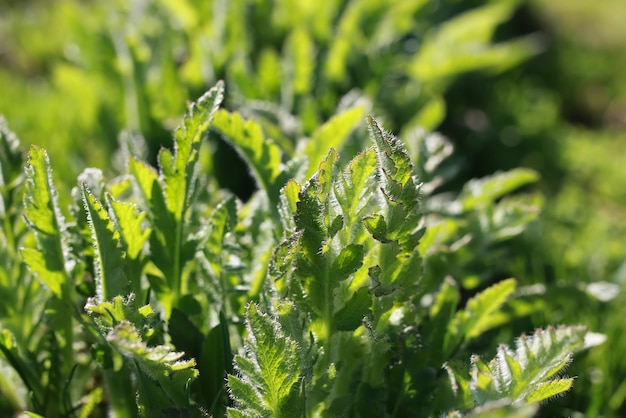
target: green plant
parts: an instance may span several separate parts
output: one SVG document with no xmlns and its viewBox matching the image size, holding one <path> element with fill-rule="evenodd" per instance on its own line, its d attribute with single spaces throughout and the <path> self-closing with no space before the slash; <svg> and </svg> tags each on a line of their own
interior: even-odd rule
<svg viewBox="0 0 626 418">
<path fill-rule="evenodd" d="M 465 5 L 452 0 L 434 4 L 421 0 L 394 1 L 388 0 L 332 0 L 319 7 L 306 7 L 288 0 L 215 0 L 204 2 L 188 0 L 113 1 L 104 3 L 61 0 L 53 4 L 24 2 L 1 13 L 2 54 L 0 110 L 11 120 L 14 131 L 47 149 L 53 159 L 69 168 L 59 175 L 69 184 L 85 165 L 105 166 L 115 151 L 115 136 L 124 129 L 144 137 L 149 151 L 148 160 L 153 164 L 160 146 L 171 145 L 170 133 L 184 109 L 185 100 L 196 97 L 221 78 L 229 83 L 228 105 L 261 122 L 265 130 L 290 154 L 300 136 L 308 136 L 323 122 L 356 100 L 372 103 L 387 125 L 399 132 L 418 123 L 430 130 L 440 123 L 449 104 L 454 111 L 455 101 L 467 101 L 464 95 L 444 101 L 449 84 L 460 75 L 474 70 L 492 74 L 502 72 L 539 51 L 539 44 L 529 37 L 493 41 L 496 28 L 508 20 L 520 1 Z M 232 179 L 232 156 L 225 160 L 222 143 L 214 165 L 222 185 L 250 194 Z M 106 168 L 115 173 L 116 165 Z M 19 112 L 13 104 L 21 102 Z"/>
<path fill-rule="evenodd" d="M 519 292 L 513 279 L 496 281 L 494 265 L 486 261 L 496 253 L 499 243 L 520 233 L 537 212 L 536 197 L 510 193 L 537 179 L 532 171 L 520 169 L 469 182 L 459 195 L 432 195 L 449 171 L 444 163 L 451 152 L 450 144 L 438 135 L 412 135 L 406 146 L 368 116 L 369 135 L 356 135 L 363 151 L 342 164 L 358 110 L 346 110 L 298 144 L 303 154 L 292 158 L 254 121 L 218 107 L 223 97 L 224 84 L 219 83 L 193 104 L 174 135 L 174 150 L 161 150 L 156 171 L 127 144 L 127 173 L 106 182 L 101 171 L 87 168 L 79 177 L 66 212 L 60 206 L 47 153 L 31 146 L 24 176 L 20 169 L 22 161 L 15 136 L 2 124 L 2 242 L 4 258 L 0 288 L 7 301 L 0 316 L 2 366 L 19 378 L 22 391 L 10 390 L 6 380 L 0 385 L 5 411 L 31 409 L 48 417 L 113 413 L 117 416 L 295 416 L 361 415 L 420 416 L 505 413 L 513 409 L 528 417 L 539 402 L 569 389 L 573 380 L 559 376 L 574 351 L 584 348 L 585 329 L 578 327 L 551 328 L 520 339 L 513 350 L 502 344 L 489 364 L 474 355 L 470 369 L 464 363 L 474 351 L 489 355 L 509 323 L 542 307 Z M 203 139 L 211 128 L 225 136 L 246 160 L 260 189 L 245 204 L 219 189 L 202 171 Z"/>
</svg>

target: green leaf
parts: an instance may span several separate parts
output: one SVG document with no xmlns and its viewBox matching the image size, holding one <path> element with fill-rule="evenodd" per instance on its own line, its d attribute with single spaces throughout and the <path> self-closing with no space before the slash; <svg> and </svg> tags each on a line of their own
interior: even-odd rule
<svg viewBox="0 0 626 418">
<path fill-rule="evenodd" d="M 342 250 L 341 239 L 342 232 L 338 231 L 338 226 L 343 229 L 347 227 L 341 218 L 334 201 L 333 195 L 335 175 L 335 166 L 338 156 L 332 148 L 326 158 L 320 165 L 317 174 L 310 179 L 301 189 L 298 198 L 294 220 L 296 230 L 302 231 L 296 265 L 296 271 L 304 281 L 304 287 L 309 296 L 308 301 L 312 310 L 322 317 L 327 326 L 331 327 L 333 307 L 333 292 L 344 278 L 333 274 L 331 267 Z M 343 266 L 343 262 L 337 266 Z"/>
<path fill-rule="evenodd" d="M 324 158 L 330 148 L 340 150 L 347 139 L 349 134 L 354 128 L 356 124 L 364 115 L 364 110 L 362 106 L 358 106 L 347 110 L 334 116 L 315 131 L 307 142 L 304 148 L 304 153 L 308 156 L 309 165 L 304 177 L 308 178 L 316 172 L 317 168 L 316 164 Z"/>
<path fill-rule="evenodd" d="M 183 215 L 189 206 L 191 197 L 194 191 L 197 167 L 198 155 L 201 140 L 207 131 L 220 104 L 223 99 L 224 91 L 224 84 L 220 80 L 216 85 L 199 98 L 196 102 L 191 104 L 182 124 L 176 131 L 174 137 L 174 154 L 163 148 L 159 155 L 159 160 L 161 172 L 161 179 L 164 185 L 163 189 L 169 212 L 173 215 L 176 222 L 182 222 Z"/>
<path fill-rule="evenodd" d="M 53 183 L 49 159 L 45 150 L 32 145 L 30 150 L 28 162 L 26 168 L 26 190 L 24 196 L 24 214 L 28 225 L 35 234 L 38 249 L 22 249 L 27 264 L 50 289 L 59 298 L 70 297 L 66 294 L 69 290 L 71 277 L 68 270 L 76 263 L 70 257 L 68 247 L 68 240 L 65 220 L 58 205 L 57 193 Z"/>
<path fill-rule="evenodd" d="M 331 274 L 335 276 L 335 280 L 344 280 L 359 269 L 363 265 L 364 249 L 362 245 L 354 244 L 350 244 L 342 249 L 333 262 L 331 268 Z"/>
<path fill-rule="evenodd" d="M 525 401 L 529 403 L 539 402 L 549 398 L 557 396 L 569 390 L 573 384 L 573 378 L 568 378 L 566 379 L 561 379 L 553 380 L 538 384 L 526 397 Z"/>
<path fill-rule="evenodd" d="M 371 215 L 363 217 L 363 224 L 368 231 L 369 231 L 373 238 L 383 243 L 389 243 L 393 241 L 387 237 L 387 226 L 383 215 Z"/>
<path fill-rule="evenodd" d="M 471 180 L 466 183 L 459 198 L 463 206 L 464 210 L 468 211 L 478 207 L 492 204 L 495 200 L 523 186 L 537 181 L 539 177 L 535 171 L 523 168 L 519 168 L 505 172 L 496 174 L 480 179 Z"/>
<path fill-rule="evenodd" d="M 226 375 L 233 372 L 233 358 L 230 346 L 230 341 L 227 321 L 225 315 L 220 312 L 220 323 L 211 329 L 204 340 L 198 360 L 199 372 L 200 374 L 197 382 L 205 396 L 207 403 L 211 408 L 210 412 L 215 415 L 219 415 L 217 411 L 223 411 L 223 406 L 228 403 L 226 387 Z"/>
<path fill-rule="evenodd" d="M 492 327 L 492 317 L 515 291 L 516 283 L 514 279 L 507 279 L 492 286 L 483 291 L 469 300 L 465 308 L 457 313 L 449 325 L 446 337 L 445 351 L 450 353 L 454 350 L 463 342 L 477 337 Z"/>
<path fill-rule="evenodd" d="M 197 242 L 190 236 L 189 225 L 189 212 L 196 208 L 192 201 L 197 197 L 198 161 L 201 142 L 211 123 L 223 96 L 224 87 L 222 81 L 217 84 L 191 105 L 181 124 L 176 131 L 174 137 L 174 152 L 164 149 L 159 154 L 160 170 L 157 179 L 149 167 L 133 158 L 129 158 L 129 170 L 134 177 L 146 202 L 148 218 L 152 221 L 152 231 L 150 237 L 151 260 L 163 274 L 148 274 L 152 288 L 157 294 L 168 316 L 185 288 L 188 275 L 184 268 L 195 256 Z"/>
<path fill-rule="evenodd" d="M 378 49 L 382 49 L 390 47 L 393 43 L 408 35 L 410 31 L 414 30 L 416 15 L 424 6 L 428 4 L 428 0 L 405 0 L 407 1 L 395 2 L 396 1 L 387 2 L 386 6 L 383 10 L 383 15 L 377 23 L 376 31 L 373 36 L 371 42 Z"/>
<path fill-rule="evenodd" d="M 293 233 L 295 230 L 294 216 L 296 212 L 299 199 L 299 195 L 301 188 L 299 184 L 291 178 L 280 191 L 280 204 L 278 208 L 282 225 L 285 232 L 288 233 Z"/>
<path fill-rule="evenodd" d="M 528 336 L 522 335 L 516 343 L 515 352 L 505 345 L 501 345 L 495 358 L 486 364 L 477 356 L 472 356 L 471 379 L 471 387 L 476 388 L 472 392 L 476 405 L 482 405 L 488 402 L 506 398 L 515 404 L 535 402 L 557 395 L 571 388 L 572 380 L 568 378 L 551 379 L 556 375 L 571 361 L 572 352 L 583 349 L 586 332 L 585 327 L 560 327 L 536 331 L 534 335 Z"/>
<path fill-rule="evenodd" d="M 282 241 L 275 247 L 268 270 L 269 276 L 275 281 L 290 273 L 293 268 L 293 264 L 296 259 L 298 250 L 299 250 L 302 232 L 297 232 Z"/>
<path fill-rule="evenodd" d="M 109 344 L 122 354 L 125 360 L 134 371 L 138 381 L 138 389 L 140 401 L 149 412 L 161 408 L 174 406 L 183 407 L 189 405 L 185 387 L 198 376 L 194 360 L 182 360 L 184 353 L 175 352 L 169 347 L 165 345 L 149 346 L 143 341 L 135 325 L 126 320 L 119 322 L 107 335 L 106 339 Z"/>
<path fill-rule="evenodd" d="M 464 72 L 481 69 L 503 70 L 538 52 L 538 45 L 529 39 L 522 39 L 506 43 L 491 45 L 490 40 L 497 26 L 509 18 L 518 1 L 502 1 L 474 9 L 456 17 L 441 25 L 426 35 L 421 49 L 409 66 L 409 74 L 421 82 L 434 82 Z"/>
<path fill-rule="evenodd" d="M 146 213 L 142 211 L 133 203 L 119 201 L 107 194 L 107 203 L 111 209 L 111 218 L 116 228 L 119 232 L 127 257 L 131 259 L 137 259 L 139 256 L 151 232 L 151 228 L 145 225 Z"/>
<path fill-rule="evenodd" d="M 383 216 L 385 224 L 384 241 L 397 241 L 403 251 L 412 252 L 424 231 L 418 228 L 422 218 L 419 201 L 419 187 L 413 175 L 413 165 L 403 144 L 399 139 L 387 132 L 370 116 L 368 121 L 370 136 L 375 142 L 379 164 L 379 175 L 383 183 L 381 189 L 383 201 L 384 213 L 376 216 Z M 375 223 L 377 235 L 383 231 L 381 221 Z"/>
<path fill-rule="evenodd" d="M 39 372 L 30 359 L 21 353 L 21 347 L 18 346 L 14 336 L 8 329 L 0 329 L 0 351 L 4 358 L 19 375 L 23 382 L 32 391 L 32 395 L 33 400 L 36 405 L 41 405 L 44 401 L 43 397 L 47 394 L 43 385 L 40 379 Z"/>
<path fill-rule="evenodd" d="M 333 322 L 336 330 L 341 331 L 353 331 L 363 324 L 363 322 L 370 310 L 372 302 L 372 297 L 368 288 L 366 287 L 362 287 L 357 290 L 341 309 L 335 312 L 333 318 Z"/>
<path fill-rule="evenodd" d="M 125 297 L 117 296 L 107 301 L 98 302 L 93 298 L 88 299 L 85 309 L 91 319 L 98 327 L 104 335 L 120 322 L 126 320 L 143 329 L 145 337 L 153 335 L 155 331 L 152 328 L 155 320 L 159 315 L 153 311 L 149 304 L 140 308 L 136 308 L 134 295 L 129 295 Z"/>
<path fill-rule="evenodd" d="M 40 415 L 32 412 L 26 411 L 25 410 L 24 415 L 30 418 L 46 418 L 42 415 Z"/>
<path fill-rule="evenodd" d="M 17 137 L 8 127 L 4 117 L 0 116 L 0 218 L 3 218 L 9 213 L 13 211 L 11 207 L 15 203 L 11 192 L 20 184 L 23 171 L 23 158 L 19 148 L 19 141 Z"/>
<path fill-rule="evenodd" d="M 158 179 L 158 174 L 154 168 L 144 162 L 137 159 L 131 156 L 128 161 L 128 171 L 133 177 L 143 198 L 147 208 L 151 206 L 153 192 L 158 189 L 157 183 Z"/>
<path fill-rule="evenodd" d="M 315 66 L 315 47 L 311 36 L 304 25 L 298 25 L 292 31 L 286 41 L 285 50 L 284 54 L 286 59 L 284 62 L 285 74 L 288 78 L 294 96 L 309 94 L 313 86 Z M 282 83 L 284 88 L 287 83 Z M 283 91 L 283 98 L 286 92 Z"/>
<path fill-rule="evenodd" d="M 424 333 L 430 336 L 430 342 L 433 347 L 441 347 L 433 355 L 433 361 L 435 364 L 444 362 L 449 359 L 449 351 L 445 350 L 445 344 L 446 332 L 442 331 L 450 326 L 450 323 L 456 311 L 459 302 L 460 296 L 457 283 L 451 277 L 446 277 L 441 285 L 440 289 L 436 294 L 434 302 L 430 308 L 430 321 L 425 325 L 428 330 Z"/>
<path fill-rule="evenodd" d="M 211 214 L 209 221 L 210 228 L 209 229 L 206 244 L 206 249 L 214 256 L 218 256 L 223 252 L 225 236 L 232 231 L 237 220 L 237 204 L 235 198 L 231 198 L 219 203 Z M 223 260 L 219 260 L 216 264 L 223 263 Z M 219 268 L 219 266 L 214 267 Z"/>
<path fill-rule="evenodd" d="M 115 228 L 111 219 L 102 205 L 83 184 L 81 188 L 85 210 L 87 214 L 93 242 L 96 254 L 94 262 L 95 266 L 96 296 L 97 302 L 109 300 L 118 295 L 125 295 L 129 293 L 129 284 L 124 272 L 125 264 L 125 254 L 121 248 L 119 232 Z"/>
<path fill-rule="evenodd" d="M 30 248 L 22 248 L 20 252 L 23 260 L 29 268 L 56 297 L 61 298 L 63 297 L 64 287 L 67 282 L 66 272 L 57 270 L 51 271 L 46 254 L 36 249 Z"/>
<path fill-rule="evenodd" d="M 280 324 L 274 319 L 267 315 L 260 312 L 254 304 L 249 304 L 247 311 L 246 327 L 248 334 L 245 344 L 245 356 L 235 356 L 236 368 L 238 372 L 237 376 L 229 375 L 228 383 L 233 400 L 238 404 L 236 409 L 240 414 L 263 417 L 288 417 L 287 411 L 299 410 L 300 402 L 294 395 L 294 386 L 299 381 L 300 371 L 297 344 L 290 338 L 284 335 Z"/>
<path fill-rule="evenodd" d="M 130 285 L 130 289 L 136 296 L 140 300 L 144 300 L 146 296 L 146 290 L 142 284 L 142 279 L 145 261 L 145 259 L 142 253 L 146 243 L 152 231 L 146 219 L 147 213 L 141 210 L 134 204 L 117 200 L 107 194 L 106 199 L 107 204 L 110 209 L 110 216 L 116 230 L 119 231 L 120 241 L 125 252 L 125 271 Z"/>
<path fill-rule="evenodd" d="M 416 115 L 408 124 L 410 126 L 414 126 L 422 128 L 427 132 L 431 132 L 435 130 L 444 119 L 446 114 L 446 105 L 445 100 L 441 97 L 437 96 L 425 104 Z"/>
<path fill-rule="evenodd" d="M 467 410 L 473 407 L 473 401 L 470 383 L 470 377 L 468 367 L 465 363 L 455 360 L 443 363 L 442 368 L 447 372 L 449 380 L 450 387 L 452 391 L 452 398 L 445 398 L 443 406 L 447 409 L 451 408 L 453 406 L 453 402 L 456 401 L 456 408 Z M 438 393 L 437 401 L 441 402 L 442 393 Z"/>
<path fill-rule="evenodd" d="M 539 410 L 539 405 L 537 404 L 512 405 L 509 399 L 503 399 L 501 400 L 489 402 L 479 407 L 475 408 L 468 413 L 460 416 L 471 418 L 531 418 L 536 416 Z"/>
<path fill-rule="evenodd" d="M 376 183 L 373 179 L 377 166 L 376 152 L 374 148 L 369 148 L 352 159 L 346 169 L 339 173 L 338 178 L 334 187 L 335 195 L 341 207 L 344 218 L 347 225 L 358 225 L 358 221 L 370 203 Z M 358 229 L 353 227 L 352 232 L 356 235 Z M 358 238 L 354 236 L 350 238 Z"/>
<path fill-rule="evenodd" d="M 198 376 L 194 360 L 182 360 L 184 353 L 173 351 L 171 347 L 162 344 L 152 345 L 151 340 L 160 341 L 162 323 L 157 312 L 148 305 L 137 308 L 134 302 L 134 294 L 127 297 L 116 296 L 112 300 L 98 303 L 95 299 L 90 299 L 85 308 L 92 322 L 96 325 L 105 345 L 122 357 L 125 366 L 133 375 L 139 397 L 138 406 L 150 417 L 167 407 L 188 407 L 187 385 Z M 124 373 L 117 377 L 124 379 Z"/>
<path fill-rule="evenodd" d="M 258 185 L 270 198 L 272 202 L 277 202 L 279 190 L 282 184 L 276 185 L 275 183 L 282 170 L 282 154 L 280 149 L 274 141 L 265 138 L 260 126 L 252 120 L 245 121 L 239 113 L 220 110 L 215 115 L 214 125 L 239 152 L 246 161 Z"/>
</svg>

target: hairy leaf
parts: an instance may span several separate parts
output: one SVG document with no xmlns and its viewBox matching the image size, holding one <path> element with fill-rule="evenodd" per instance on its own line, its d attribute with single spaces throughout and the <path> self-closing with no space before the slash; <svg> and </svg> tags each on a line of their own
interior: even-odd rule
<svg viewBox="0 0 626 418">
<path fill-rule="evenodd" d="M 218 110 L 215 116 L 214 126 L 227 138 L 246 160 L 252 173 L 260 188 L 274 201 L 278 201 L 278 190 L 283 186 L 274 184 L 282 170 L 281 165 L 282 154 L 280 149 L 274 141 L 265 138 L 260 126 L 252 120 L 245 121 L 239 113 L 231 113 L 225 110 Z"/>
<path fill-rule="evenodd" d="M 516 287 L 516 283 L 514 279 L 507 279 L 496 284 L 488 288 L 469 300 L 465 308 L 457 313 L 448 326 L 448 331 L 446 335 L 446 341 L 444 345 L 444 351 L 450 353 L 457 348 L 460 343 L 479 336 L 492 327 L 492 317 L 513 293 Z"/>
<path fill-rule="evenodd" d="M 224 89 L 224 84 L 220 81 L 195 102 L 191 104 L 182 124 L 176 131 L 174 137 L 174 154 L 164 148 L 159 155 L 159 160 L 161 172 L 161 179 L 164 184 L 163 189 L 169 212 L 173 215 L 176 222 L 181 222 L 190 202 L 191 197 L 194 191 L 197 169 L 198 152 L 201 141 L 211 123 L 220 103 L 223 99 Z"/>
<path fill-rule="evenodd" d="M 380 233 L 384 221 L 385 240 L 397 241 L 403 251 L 412 251 L 415 247 L 423 232 L 418 229 L 421 216 L 419 205 L 419 186 L 413 176 L 413 165 L 404 146 L 400 140 L 391 134 L 384 131 L 380 125 L 370 116 L 368 122 L 370 134 L 375 143 L 379 162 L 379 175 L 384 185 L 381 189 L 385 209 L 384 213 L 377 215 L 384 217 L 375 222 Z"/>
<path fill-rule="evenodd" d="M 300 371 L 297 345 L 292 339 L 284 335 L 278 322 L 269 316 L 260 312 L 255 305 L 251 304 L 248 308 L 246 326 L 248 333 L 245 346 L 247 353 L 243 356 L 239 355 L 235 357 L 236 368 L 238 372 L 237 376 L 229 375 L 228 382 L 233 400 L 239 405 L 234 409 L 229 409 L 229 415 L 234 416 L 242 416 L 275 417 L 286 417 L 300 415 L 292 408 L 299 403 L 293 401 L 292 397 L 296 395 L 294 388 L 299 379 Z"/>
<path fill-rule="evenodd" d="M 83 183 L 81 190 L 92 236 L 93 244 L 96 252 L 95 261 L 96 301 L 100 302 L 111 299 L 116 296 L 128 294 L 129 290 L 128 281 L 124 272 L 125 262 L 125 254 L 121 248 L 119 231 L 115 229 L 113 222 L 102 205 Z"/>
<path fill-rule="evenodd" d="M 184 407 L 188 404 L 186 388 L 190 381 L 197 377 L 194 360 L 182 360 L 184 353 L 174 352 L 169 346 L 160 344 L 153 345 L 149 342 L 159 336 L 161 323 L 156 312 L 148 305 L 137 308 L 134 302 L 134 295 L 124 298 L 117 296 L 111 300 L 99 303 L 93 299 L 89 301 L 85 308 L 106 345 L 122 356 L 124 363 L 133 373 L 141 407 L 148 416 L 171 406 Z"/>
<path fill-rule="evenodd" d="M 151 232 L 151 228 L 144 225 L 146 213 L 139 210 L 134 204 L 117 200 L 111 196 L 107 196 L 107 202 L 111 209 L 111 218 L 120 234 L 121 241 L 125 249 L 127 256 L 131 259 L 137 259 L 147 240 Z"/>
<path fill-rule="evenodd" d="M 68 239 L 66 229 L 66 223 L 58 205 L 57 193 L 53 183 L 49 159 L 45 150 L 32 145 L 30 150 L 28 163 L 26 169 L 26 191 L 24 197 L 24 212 L 27 223 L 36 236 L 38 249 L 23 249 L 22 252 L 28 265 L 58 298 L 69 297 L 66 293 L 71 279 L 69 271 L 75 263 L 70 257 L 67 245 Z"/>
<path fill-rule="evenodd" d="M 107 342 L 120 352 L 135 372 L 138 382 L 138 392 L 141 399 L 148 411 L 155 410 L 157 405 L 163 408 L 173 406 L 186 406 L 188 401 L 185 387 L 198 375 L 194 360 L 182 360 L 184 353 L 173 352 L 170 347 L 165 345 L 149 346 L 143 341 L 136 327 L 130 321 L 124 320 L 113 327 L 106 337 Z"/>
<path fill-rule="evenodd" d="M 0 116 L 0 219 L 4 219 L 7 215 L 7 211 L 12 212 L 11 206 L 17 202 L 13 201 L 12 192 L 19 184 L 21 180 L 23 167 L 23 159 L 22 154 L 19 149 L 19 141 L 17 137 L 8 127 L 4 117 Z"/>
<path fill-rule="evenodd" d="M 572 383 L 572 379 L 561 378 L 557 379 L 551 379 L 556 375 L 570 362 L 572 353 L 583 348 L 586 331 L 585 327 L 559 327 L 536 331 L 534 335 L 528 336 L 523 336 L 517 341 L 515 351 L 504 345 L 499 346 L 497 356 L 486 365 L 478 356 L 472 357 L 472 366 L 470 371 L 472 392 L 474 400 L 479 404 L 498 399 L 509 398 L 513 403 L 534 402 L 556 395 L 568 389 Z"/>
</svg>

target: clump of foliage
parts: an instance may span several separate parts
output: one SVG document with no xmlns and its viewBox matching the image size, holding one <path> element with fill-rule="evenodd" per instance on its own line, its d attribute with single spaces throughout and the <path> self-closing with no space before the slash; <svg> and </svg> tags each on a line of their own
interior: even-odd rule
<svg viewBox="0 0 626 418">
<path fill-rule="evenodd" d="M 538 178 L 533 171 L 519 169 L 468 182 L 459 195 L 432 195 L 449 173 L 445 162 L 452 151 L 449 143 L 438 135 L 413 135 L 406 145 L 368 116 L 369 135 L 358 136 L 362 152 L 349 156 L 348 139 L 355 123 L 351 110 L 339 114 L 298 144 L 299 154 L 294 158 L 266 135 L 258 123 L 219 107 L 225 92 L 221 81 L 193 104 L 175 132 L 173 150 L 161 149 L 156 170 L 126 142 L 126 173 L 107 181 L 99 169 L 86 169 L 70 195 L 59 199 L 46 150 L 32 145 L 25 167 L 17 139 L 1 122 L 2 263 L 0 289 L 5 299 L 0 316 L 1 388 L 3 411 L 32 410 L 30 416 L 103 416 L 110 411 L 116 416 L 309 416 L 385 414 L 391 416 L 503 416 L 511 411 L 531 417 L 539 402 L 569 390 L 573 379 L 561 376 L 573 353 L 591 344 L 583 327 L 548 328 L 520 338 L 513 347 L 497 343 L 504 325 L 537 309 L 513 279 L 497 280 L 489 265 L 477 259 L 493 257 L 497 244 L 520 233 L 537 214 L 536 197 L 513 192 Z M 242 154 L 259 189 L 246 203 L 216 188 L 215 180 L 202 171 L 203 139 L 210 130 L 223 136 Z M 486 363 L 476 353 L 494 358 Z M 67 211 L 59 201 L 69 201 Z"/>
<path fill-rule="evenodd" d="M 375 113 L 384 117 L 386 123 L 399 133 L 408 124 L 434 129 L 446 113 L 445 95 L 452 80 L 469 71 L 502 72 L 536 53 L 540 46 L 530 38 L 516 38 L 494 41 L 495 30 L 509 18 L 520 2 L 515 0 L 474 6 L 448 0 L 436 4 L 422 0 L 330 0 L 314 7 L 287 0 L 137 1 L 83 2 L 62 0 L 53 4 L 18 4 L 1 15 L 2 55 L 0 109 L 12 122 L 12 127 L 33 142 L 44 145 L 55 159 L 68 165 L 66 182 L 73 181 L 75 167 L 107 164 L 115 150 L 115 135 L 125 129 L 145 137 L 150 152 L 149 161 L 153 162 L 161 144 L 171 145 L 170 133 L 184 109 L 185 99 L 196 97 L 221 78 L 229 83 L 229 103 L 248 116 L 256 119 L 288 153 L 299 136 L 308 136 L 323 122 L 353 101 L 366 99 L 377 107 Z M 215 162 L 222 184 L 235 188 L 238 174 L 228 172 L 233 156 L 224 159 L 222 148 Z M 22 104 L 17 112 L 14 104 L 18 101 Z"/>
</svg>

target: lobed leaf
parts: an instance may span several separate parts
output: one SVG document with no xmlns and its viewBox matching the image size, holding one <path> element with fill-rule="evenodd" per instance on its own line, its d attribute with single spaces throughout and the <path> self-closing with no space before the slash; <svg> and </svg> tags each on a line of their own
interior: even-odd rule
<svg viewBox="0 0 626 418">
<path fill-rule="evenodd" d="M 235 357 L 236 368 L 238 372 L 237 376 L 229 375 L 228 380 L 231 396 L 238 406 L 231 412 L 245 416 L 274 417 L 288 417 L 285 411 L 292 409 L 291 404 L 300 404 L 292 399 L 294 386 L 298 382 L 300 374 L 300 366 L 296 342 L 283 334 L 280 324 L 274 319 L 269 316 L 258 311 L 257 305 L 251 304 L 247 308 L 246 325 L 248 333 L 245 344 L 245 355 L 239 355 Z"/>
<path fill-rule="evenodd" d="M 151 340 L 159 341 L 162 323 L 157 312 L 153 311 L 150 305 L 136 308 L 134 294 L 127 297 L 116 296 L 109 301 L 99 302 L 91 298 L 85 307 L 90 319 L 96 326 L 105 346 L 121 356 L 125 365 L 132 374 L 139 395 L 138 404 L 149 417 L 169 407 L 185 407 L 188 403 L 186 388 L 190 381 L 194 380 L 198 375 L 194 360 L 182 360 L 183 353 L 175 352 L 168 346 L 160 344 L 152 345 Z M 122 379 L 128 378 L 128 374 L 121 374 Z"/>
<path fill-rule="evenodd" d="M 467 341 L 477 337 L 492 327 L 492 317 L 515 291 L 516 283 L 514 279 L 507 279 L 496 284 L 484 290 L 469 300 L 465 308 L 457 313 L 448 326 L 444 348 L 446 352 L 451 353 L 463 341 Z"/>
<path fill-rule="evenodd" d="M 571 387 L 572 379 L 566 378 L 552 379 L 555 375 L 559 374 L 571 359 L 572 352 L 584 348 L 584 340 L 587 330 L 583 327 L 561 327 L 535 331 L 534 335 L 521 337 L 516 343 L 516 347 L 514 351 L 504 344 L 499 347 L 496 357 L 488 363 L 484 363 L 478 356 L 472 356 L 471 377 L 470 385 L 474 402 L 478 405 L 506 398 L 515 405 L 535 402 L 558 395 Z"/>
<path fill-rule="evenodd" d="M 232 113 L 222 109 L 215 113 L 214 127 L 221 132 L 238 151 L 246 161 L 259 187 L 274 201 L 278 201 L 278 190 L 283 185 L 276 185 L 275 183 L 281 171 L 282 152 L 276 143 L 270 139 L 265 139 L 260 126 L 253 120 L 245 121 L 239 113 Z"/>
<path fill-rule="evenodd" d="M 102 205 L 83 183 L 81 187 L 84 207 L 87 215 L 93 243 L 95 250 L 95 260 L 96 301 L 100 302 L 111 299 L 116 296 L 129 294 L 129 283 L 124 272 L 125 264 L 125 254 L 121 247 L 119 231 L 114 226 L 113 222 Z"/>
<path fill-rule="evenodd" d="M 185 211 L 189 208 L 190 199 L 194 191 L 200 142 L 207 131 L 220 104 L 223 99 L 224 91 L 224 83 L 220 81 L 195 102 L 191 104 L 182 124 L 176 131 L 174 137 L 174 153 L 164 148 L 159 155 L 159 163 L 161 171 L 161 180 L 164 184 L 163 190 L 169 211 L 177 222 L 181 222 Z"/>
<path fill-rule="evenodd" d="M 53 183 L 49 159 L 45 150 L 32 145 L 29 153 L 29 157 L 26 169 L 26 178 L 24 200 L 24 213 L 28 226 L 35 234 L 38 249 L 23 249 L 22 253 L 26 263 L 37 275 L 44 284 L 59 298 L 68 297 L 65 294 L 70 281 L 69 269 L 75 264 L 68 252 L 68 240 L 65 220 L 58 205 L 57 193 Z"/>
<path fill-rule="evenodd" d="M 106 335 L 106 341 L 113 347 L 120 352 L 134 371 L 139 382 L 138 389 L 140 400 L 149 410 L 154 410 L 156 405 L 162 405 L 166 407 L 177 406 L 186 406 L 188 402 L 185 386 L 199 375 L 195 367 L 195 360 L 182 360 L 184 353 L 173 352 L 170 347 L 165 345 L 149 346 L 144 342 L 134 324 L 126 320 L 122 320 Z"/>
<path fill-rule="evenodd" d="M 400 140 L 391 134 L 384 131 L 380 125 L 370 116 L 368 121 L 370 136 L 375 141 L 379 165 L 379 176 L 384 186 L 381 189 L 385 210 L 383 214 L 375 215 L 383 218 L 376 221 L 377 235 L 383 232 L 384 224 L 384 241 L 397 241 L 404 251 L 412 251 L 423 233 L 418 227 L 421 220 L 421 214 L 419 202 L 419 187 L 413 176 L 413 165 L 404 146 Z"/>
<path fill-rule="evenodd" d="M 151 232 L 151 228 L 144 225 L 147 214 L 139 209 L 135 204 L 118 200 L 107 194 L 106 202 L 111 209 L 111 218 L 115 227 L 119 232 L 121 242 L 125 250 L 127 256 L 131 259 L 137 259 L 139 256 Z"/>
<path fill-rule="evenodd" d="M 359 154 L 351 160 L 346 169 L 340 172 L 334 186 L 334 194 L 340 206 L 346 225 L 351 226 L 350 232 L 350 241 L 354 242 L 358 242 L 362 239 L 362 230 L 360 227 L 362 214 L 364 213 L 370 204 L 376 183 L 373 178 L 377 168 L 376 151 L 371 148 Z"/>
</svg>

